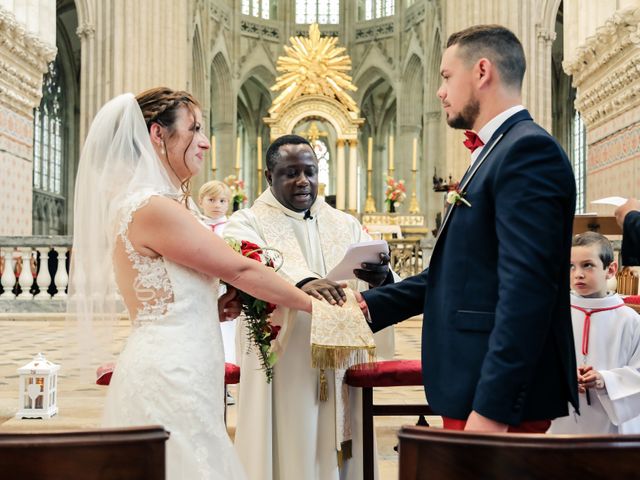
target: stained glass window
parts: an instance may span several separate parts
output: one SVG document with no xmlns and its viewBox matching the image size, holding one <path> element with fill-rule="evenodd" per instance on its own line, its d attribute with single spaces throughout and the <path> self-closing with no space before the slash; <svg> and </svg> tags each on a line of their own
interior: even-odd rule
<svg viewBox="0 0 640 480">
<path fill-rule="evenodd" d="M 271 0 L 242 0 L 241 7 L 241 13 L 245 15 L 261 18 L 266 20 L 270 19 L 270 6 Z"/>
<path fill-rule="evenodd" d="M 585 207 L 586 162 L 586 144 L 585 127 L 580 115 L 577 111 L 574 116 L 573 127 L 573 157 L 572 161 L 576 183 L 576 213 L 584 213 Z"/>
<path fill-rule="evenodd" d="M 370 20 L 394 15 L 395 11 L 395 0 L 364 0 L 364 20 Z"/>
<path fill-rule="evenodd" d="M 329 186 L 330 170 L 329 164 L 330 156 L 329 150 L 324 142 L 318 139 L 313 142 L 313 148 L 315 152 L 316 156 L 318 160 L 318 182 L 323 184 L 326 186 L 325 191 L 325 195 L 330 194 Z"/>
<path fill-rule="evenodd" d="M 62 107 L 63 103 L 61 77 L 58 64 L 54 61 L 49 64 L 49 70 L 43 81 L 43 96 L 39 107 L 34 110 L 34 138 L 33 161 L 33 184 L 36 189 L 56 194 L 62 194 L 63 150 L 63 133 L 62 124 L 63 114 Z"/>
<path fill-rule="evenodd" d="M 296 0 L 296 8 L 295 12 L 297 24 L 309 24 L 313 23 L 324 24 L 338 24 L 340 19 L 339 11 L 340 5 L 339 0 Z"/>
</svg>

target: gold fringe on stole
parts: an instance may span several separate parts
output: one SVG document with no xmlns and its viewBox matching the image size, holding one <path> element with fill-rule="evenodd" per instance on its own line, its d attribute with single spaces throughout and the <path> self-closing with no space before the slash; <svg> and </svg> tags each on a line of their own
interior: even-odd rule
<svg viewBox="0 0 640 480">
<path fill-rule="evenodd" d="M 338 346 L 332 346 L 311 344 L 312 364 L 312 368 L 329 369 L 346 369 L 356 364 L 367 363 L 375 361 L 375 346 L 362 346 L 358 347 Z"/>
<path fill-rule="evenodd" d="M 328 383 L 325 371 L 324 369 L 320 369 L 319 386 L 319 401 L 325 402 L 328 398 Z"/>
<path fill-rule="evenodd" d="M 350 439 L 345 441 L 341 442 L 341 449 L 337 452 L 337 456 L 338 466 L 340 470 L 343 466 L 345 460 L 352 458 L 352 440 Z"/>
</svg>

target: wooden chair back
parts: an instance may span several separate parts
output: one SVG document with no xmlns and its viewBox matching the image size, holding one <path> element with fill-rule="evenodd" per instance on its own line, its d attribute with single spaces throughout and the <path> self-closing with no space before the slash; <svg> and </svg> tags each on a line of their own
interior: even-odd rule
<svg viewBox="0 0 640 480">
<path fill-rule="evenodd" d="M 165 480 L 165 443 L 170 434 L 159 426 L 130 428 L 65 432 L 29 433 L 0 433 L 0 477 L 4 480 L 71 480 L 75 479 L 90 480 Z"/>
<path fill-rule="evenodd" d="M 640 435 L 604 435 L 592 436 L 578 435 L 510 434 L 479 434 L 413 426 L 405 426 L 399 433 L 399 480 L 457 480 L 480 479 L 505 480 L 545 480 L 639 478 Z"/>
</svg>

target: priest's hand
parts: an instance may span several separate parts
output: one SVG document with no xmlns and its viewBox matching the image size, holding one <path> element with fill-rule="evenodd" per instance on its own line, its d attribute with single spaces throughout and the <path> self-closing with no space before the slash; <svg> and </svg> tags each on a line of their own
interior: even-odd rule
<svg viewBox="0 0 640 480">
<path fill-rule="evenodd" d="M 242 305 L 236 289 L 227 284 L 227 292 L 218 299 L 218 304 L 219 320 L 222 322 L 232 320 L 239 316 L 242 310 Z"/>
<path fill-rule="evenodd" d="M 385 253 L 380 253 L 380 263 L 362 263 L 360 269 L 355 269 L 354 274 L 357 278 L 368 283 L 371 288 L 375 288 L 383 284 L 389 273 L 389 268 L 390 256 Z"/>
<path fill-rule="evenodd" d="M 345 283 L 339 283 L 323 278 L 318 279 L 312 280 L 304 284 L 301 288 L 304 292 L 320 300 L 325 300 L 332 304 L 337 304 L 341 306 L 346 302 L 346 295 L 343 289 L 348 285 Z"/>
<path fill-rule="evenodd" d="M 483 416 L 473 410 L 468 417 L 464 431 L 488 432 L 501 433 L 505 433 L 508 429 L 508 425 L 495 421 Z"/>
<path fill-rule="evenodd" d="M 634 198 L 630 198 L 622 205 L 616 208 L 614 212 L 615 218 L 616 216 L 616 221 L 621 228 L 623 227 L 624 219 L 630 211 L 636 211 L 640 210 L 640 201 Z"/>
</svg>

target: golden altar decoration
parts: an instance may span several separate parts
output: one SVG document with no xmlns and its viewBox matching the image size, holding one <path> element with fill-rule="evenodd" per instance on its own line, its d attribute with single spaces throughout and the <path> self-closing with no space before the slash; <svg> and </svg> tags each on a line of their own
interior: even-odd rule
<svg viewBox="0 0 640 480">
<path fill-rule="evenodd" d="M 309 28 L 309 37 L 290 37 L 290 46 L 284 46 L 286 55 L 279 57 L 276 68 L 280 74 L 270 90 L 280 93 L 274 100 L 264 121 L 271 128 L 271 141 L 283 135 L 292 133 L 296 125 L 306 119 L 321 119 L 332 125 L 336 133 L 336 207 L 342 210 L 357 211 L 357 139 L 358 129 L 365 119 L 359 117 L 359 109 L 349 93 L 357 90 L 350 75 L 346 74 L 351 68 L 351 58 L 344 54 L 346 48 L 337 46 L 338 39 L 333 37 L 321 37 L 318 25 L 313 23 Z M 349 182 L 349 189 L 347 198 L 347 178 Z"/>
</svg>

